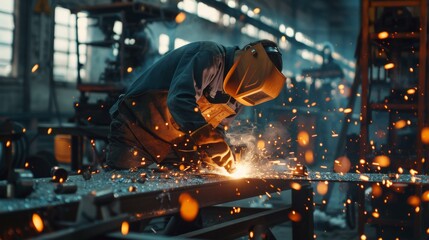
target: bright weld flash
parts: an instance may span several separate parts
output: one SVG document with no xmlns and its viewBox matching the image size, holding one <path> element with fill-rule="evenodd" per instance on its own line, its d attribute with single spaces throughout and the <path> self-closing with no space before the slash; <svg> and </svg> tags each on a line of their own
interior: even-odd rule
<svg viewBox="0 0 429 240">
<path fill-rule="evenodd" d="M 250 167 L 249 163 L 244 162 L 241 162 L 237 163 L 235 172 L 231 173 L 230 176 L 237 179 L 246 177 L 250 175 L 251 165 Z"/>
</svg>

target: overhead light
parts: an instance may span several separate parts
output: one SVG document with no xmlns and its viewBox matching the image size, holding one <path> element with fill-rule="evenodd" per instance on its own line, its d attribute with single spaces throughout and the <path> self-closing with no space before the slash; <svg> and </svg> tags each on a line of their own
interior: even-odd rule
<svg viewBox="0 0 429 240">
<path fill-rule="evenodd" d="M 289 37 L 293 37 L 295 33 L 293 28 L 289 27 L 287 27 L 286 30 L 286 35 Z"/>
<path fill-rule="evenodd" d="M 280 32 L 284 33 L 286 30 L 286 26 L 284 24 L 280 24 L 279 29 Z"/>
<path fill-rule="evenodd" d="M 235 8 L 237 5 L 235 1 L 233 0 L 229 0 L 227 3 L 228 6 L 232 8 Z"/>
</svg>

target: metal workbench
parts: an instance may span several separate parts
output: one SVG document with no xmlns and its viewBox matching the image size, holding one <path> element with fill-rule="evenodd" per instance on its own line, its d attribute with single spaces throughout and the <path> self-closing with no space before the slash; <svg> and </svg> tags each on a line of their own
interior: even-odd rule
<svg viewBox="0 0 429 240">
<path fill-rule="evenodd" d="M 41 233 L 33 233 L 32 237 L 71 239 L 82 238 L 83 234 L 87 238 L 103 236 L 113 238 L 137 239 L 132 231 L 128 237 L 117 233 L 123 221 L 136 221 L 174 214 L 178 212 L 180 207 L 179 196 L 183 193 L 189 193 L 198 203 L 200 209 L 224 203 L 256 196 L 267 195 L 274 193 L 282 194 L 286 190 L 292 190 L 292 206 L 282 209 L 270 209 L 266 211 L 245 216 L 241 221 L 237 219 L 222 226 L 217 225 L 181 235 L 182 238 L 212 238 L 220 232 L 230 235 L 225 235 L 226 239 L 245 234 L 244 230 L 239 230 L 238 226 L 249 226 L 257 221 L 264 222 L 271 224 L 292 220 L 293 239 L 308 239 L 313 238 L 313 193 L 310 182 L 326 181 L 331 182 L 344 182 L 362 184 L 371 183 L 389 184 L 398 183 L 424 185 L 429 185 L 429 176 L 404 174 L 398 175 L 376 174 L 343 174 L 323 172 L 311 172 L 306 176 L 297 176 L 287 171 L 260 171 L 251 178 L 234 179 L 226 176 L 177 171 L 157 171 L 145 169 L 136 171 L 103 171 L 92 175 L 91 179 L 85 180 L 79 175 L 69 177 L 67 183 L 72 183 L 78 186 L 77 192 L 72 194 L 58 194 L 54 193 L 55 184 L 49 179 L 35 179 L 35 191 L 28 197 L 24 199 L 0 199 L 0 224 L 3 238 L 10 233 L 17 234 L 16 229 L 21 228 L 31 228 L 31 217 L 33 213 L 38 213 L 44 220 L 46 229 Z M 75 222 L 79 211 L 79 206 L 88 195 L 105 192 L 109 190 L 120 207 L 120 211 L 112 217 L 70 227 L 63 224 L 58 224 L 59 220 Z M 299 221 L 293 221 L 291 213 L 300 215 Z M 141 173 L 146 174 L 145 182 L 140 181 Z"/>
<path fill-rule="evenodd" d="M 55 194 L 54 189 L 56 184 L 49 179 L 35 179 L 35 191 L 25 199 L 0 199 L 0 226 L 4 237 L 9 237 L 9 233 L 17 234 L 16 229 L 21 228 L 31 228 L 31 218 L 34 213 L 38 213 L 44 220 L 45 228 L 42 234 L 33 232 L 31 236 L 34 237 L 70 239 L 82 238 L 82 234 L 87 238 L 102 236 L 110 232 L 118 231 L 123 220 L 135 221 L 173 214 L 178 212 L 180 205 L 178 200 L 181 193 L 189 193 L 198 203 L 200 209 L 233 201 L 287 190 L 291 189 L 292 180 L 253 178 L 234 179 L 224 176 L 209 174 L 198 174 L 176 171 L 163 172 L 146 170 L 140 170 L 135 172 L 125 171 L 104 171 L 92 175 L 91 180 L 84 180 L 81 175 L 71 176 L 67 181 L 68 185 L 72 183 L 78 186 L 77 192 L 72 194 Z M 303 184 L 300 190 L 292 190 L 292 207 L 278 210 L 272 209 L 268 212 L 255 214 L 251 219 L 240 221 L 241 226 L 257 221 L 267 221 L 272 224 L 287 221 L 289 213 L 293 211 L 301 216 L 301 221 L 293 222 L 293 231 L 294 239 L 302 239 L 313 235 L 312 209 L 313 205 L 312 196 L 313 192 L 309 184 Z M 72 227 L 57 226 L 59 221 L 74 221 L 78 218 L 79 206 L 87 195 L 108 191 L 107 188 L 111 190 L 114 197 L 120 205 L 120 210 L 116 216 L 106 219 Z M 226 229 L 217 230 L 212 228 L 208 231 L 201 231 L 194 236 L 190 233 L 185 237 L 213 238 L 209 235 Z M 243 235 L 243 230 L 230 229 L 230 236 Z M 142 173 L 146 173 L 146 180 L 142 184 L 139 179 Z"/>
</svg>

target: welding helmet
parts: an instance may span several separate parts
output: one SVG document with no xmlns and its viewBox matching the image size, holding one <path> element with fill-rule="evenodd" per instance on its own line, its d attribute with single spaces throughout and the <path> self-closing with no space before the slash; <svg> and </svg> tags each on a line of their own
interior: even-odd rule
<svg viewBox="0 0 429 240">
<path fill-rule="evenodd" d="M 276 46 L 265 46 L 265 48 L 261 42 L 254 45 L 248 45 L 244 48 L 244 52 L 240 55 L 229 71 L 224 81 L 223 87 L 225 92 L 242 104 L 248 106 L 254 106 L 273 99 L 278 96 L 285 82 L 285 77 L 275 65 L 268 55 L 269 54 L 274 54 L 281 58 L 281 54 Z"/>
</svg>

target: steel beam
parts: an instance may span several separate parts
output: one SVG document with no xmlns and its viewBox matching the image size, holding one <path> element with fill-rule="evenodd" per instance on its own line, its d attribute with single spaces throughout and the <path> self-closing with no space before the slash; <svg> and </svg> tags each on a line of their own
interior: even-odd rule
<svg viewBox="0 0 429 240">
<path fill-rule="evenodd" d="M 251 227 L 257 225 L 263 224 L 266 226 L 270 226 L 278 224 L 284 222 L 289 221 L 288 216 L 291 210 L 290 208 L 280 208 L 278 209 L 271 209 L 258 213 L 247 216 L 237 219 L 218 224 L 191 232 L 180 235 L 179 237 L 188 238 L 216 239 L 219 239 L 219 236 L 222 236 L 222 239 L 234 239 L 239 237 L 248 235 Z"/>
</svg>

